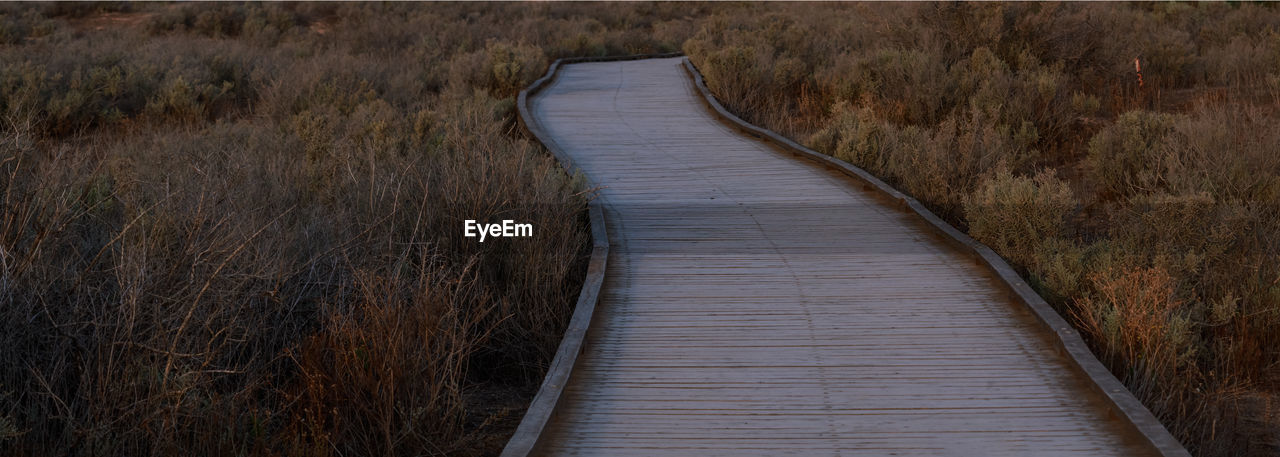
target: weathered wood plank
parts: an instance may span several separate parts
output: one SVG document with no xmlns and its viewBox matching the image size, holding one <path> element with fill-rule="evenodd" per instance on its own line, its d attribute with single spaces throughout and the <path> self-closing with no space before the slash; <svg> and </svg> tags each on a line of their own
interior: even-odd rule
<svg viewBox="0 0 1280 457">
<path fill-rule="evenodd" d="M 563 161 L 581 169 L 597 186 L 609 238 L 609 256 L 598 306 L 572 375 L 534 451 L 549 455 L 1157 455 L 1147 439 L 1109 412 L 1108 403 L 1060 349 L 1035 315 L 1015 301 L 996 276 L 906 208 L 821 165 L 784 157 L 771 145 L 742 135 L 708 112 L 677 58 L 567 65 L 529 104 L 529 115 Z"/>
</svg>

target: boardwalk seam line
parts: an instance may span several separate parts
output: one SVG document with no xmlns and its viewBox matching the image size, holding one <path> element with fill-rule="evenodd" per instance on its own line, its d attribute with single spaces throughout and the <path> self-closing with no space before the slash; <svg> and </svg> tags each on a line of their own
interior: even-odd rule
<svg viewBox="0 0 1280 457">
<path fill-rule="evenodd" d="M 609 248 L 603 208 L 597 200 L 590 200 L 588 207 L 593 246 L 587 272 L 569 324 L 541 385 L 515 432 L 502 451 L 501 457 L 525 457 L 531 454 L 540 441 L 547 424 L 555 412 L 579 356 L 597 304 L 606 271 Z M 571 63 L 677 57 L 682 53 L 565 58 L 553 62 L 544 75 L 519 92 L 516 103 L 518 119 L 528 132 L 546 147 L 571 176 L 576 170 L 570 158 L 538 124 L 529 111 L 528 98 L 549 85 L 562 65 Z"/>
<path fill-rule="evenodd" d="M 1067 355 L 1072 365 L 1087 376 L 1094 391 L 1106 399 L 1113 412 L 1141 435 L 1154 450 L 1164 457 L 1190 457 L 1189 453 L 1154 416 L 1094 355 L 1077 332 L 1041 297 L 1024 281 L 1008 263 L 991 249 L 944 221 L 914 198 L 894 188 L 868 172 L 854 165 L 812 150 L 774 132 L 751 124 L 726 110 L 708 89 L 701 74 L 686 56 L 681 65 L 691 78 L 703 101 L 718 119 L 752 136 L 777 145 L 783 150 L 860 180 L 897 201 L 923 219 L 952 242 L 972 251 L 996 274 L 1033 313 L 1041 324 L 1056 336 L 1055 342 Z"/>
</svg>

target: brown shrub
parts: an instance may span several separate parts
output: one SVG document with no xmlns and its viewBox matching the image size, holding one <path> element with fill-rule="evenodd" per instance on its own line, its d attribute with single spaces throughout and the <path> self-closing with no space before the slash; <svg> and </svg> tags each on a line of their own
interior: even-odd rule
<svg viewBox="0 0 1280 457">
<path fill-rule="evenodd" d="M 1103 341 L 1100 358 L 1114 367 L 1123 367 L 1127 372 L 1124 380 L 1136 389 L 1139 396 L 1148 397 L 1157 393 L 1151 390 L 1159 380 L 1181 378 L 1178 372 L 1185 372 L 1195 359 L 1199 343 L 1195 338 L 1192 320 L 1184 305 L 1175 295 L 1173 278 L 1161 268 L 1152 268 L 1123 272 L 1105 272 L 1092 276 L 1096 297 L 1087 299 L 1077 307 L 1076 317 L 1081 329 L 1093 339 Z"/>
<path fill-rule="evenodd" d="M 1280 395 L 1275 351 L 1278 323 L 1280 211 L 1276 105 L 1280 78 L 1274 70 L 1276 9 L 1255 5 L 1189 4 L 1098 5 L 1092 4 L 918 4 L 822 8 L 814 5 L 767 7 L 715 15 L 684 48 L 725 106 L 747 119 L 795 138 L 806 138 L 810 147 L 860 166 L 912 195 L 992 247 L 1026 273 L 1030 282 L 1059 309 L 1112 326 L 1148 315 L 1164 316 L 1156 337 L 1130 341 L 1126 335 L 1092 339 L 1093 346 L 1197 456 L 1274 455 L 1279 424 L 1272 406 Z M 1116 311 L 1157 296 L 1177 312 L 1129 315 Z M 800 87 L 774 67 L 797 58 L 813 70 Z M 1044 167 L 1056 169 L 1061 180 L 1039 184 L 1027 176 Z M 1177 342 L 1179 356 L 1163 353 L 1162 338 Z M 1121 294 L 1122 284 L 1156 292 L 1131 296 Z"/>
<path fill-rule="evenodd" d="M 17 454 L 260 454 L 481 453 L 502 446 L 493 425 L 504 416 L 473 402 L 489 389 L 531 390 L 550 356 L 574 291 L 574 269 L 585 240 L 574 183 L 514 132 L 510 97 L 556 57 L 686 50 L 725 105 L 749 119 L 866 168 L 914 195 L 1012 260 L 1049 300 L 1094 328 L 1093 347 L 1197 455 L 1274 455 L 1280 326 L 1280 172 L 1273 146 L 1280 141 L 1274 7 L 1248 4 L 1099 4 L 614 5 L 546 4 L 46 5 L 0 5 L 0 177 L 6 208 L 0 229 L 0 440 Z M 546 238 L 529 243 L 475 245 L 457 234 L 458 217 L 531 219 Z M 83 27 L 100 11 L 148 14 L 140 29 Z M 1029 176 L 1046 167 L 1058 170 L 1058 180 Z M 1148 334 L 1106 332 L 1129 324 Z"/>
</svg>

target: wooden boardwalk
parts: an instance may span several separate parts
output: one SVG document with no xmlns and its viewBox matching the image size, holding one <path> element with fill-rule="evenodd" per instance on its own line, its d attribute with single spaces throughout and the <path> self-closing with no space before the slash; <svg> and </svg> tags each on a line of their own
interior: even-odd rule
<svg viewBox="0 0 1280 457">
<path fill-rule="evenodd" d="M 678 58 L 573 64 L 563 67 L 554 82 L 531 100 L 532 117 L 554 142 L 600 189 L 611 245 L 601 298 L 581 355 L 555 414 L 540 438 L 536 454 L 623 456 L 781 455 L 1132 456 L 1153 454 L 1137 432 L 1114 415 L 1058 350 L 1041 324 L 983 267 L 945 241 L 911 213 L 895 208 L 844 175 L 792 158 L 723 124 L 702 104 Z"/>
</svg>

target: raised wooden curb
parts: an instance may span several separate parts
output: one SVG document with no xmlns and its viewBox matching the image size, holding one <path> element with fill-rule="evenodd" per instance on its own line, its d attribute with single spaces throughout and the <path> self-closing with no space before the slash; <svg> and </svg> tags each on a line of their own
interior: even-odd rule
<svg viewBox="0 0 1280 457">
<path fill-rule="evenodd" d="M 560 403 L 564 388 L 568 383 L 577 360 L 583 349 L 583 343 L 598 301 L 606 270 L 609 246 L 603 209 L 597 200 L 587 203 L 593 242 L 593 248 L 584 282 L 568 326 L 543 382 L 512 437 L 504 448 L 501 457 L 525 457 L 530 455 L 541 440 L 544 430 Z M 540 91 L 552 81 L 563 64 L 583 62 L 629 60 L 652 58 L 679 57 L 680 53 L 661 54 L 567 58 L 558 59 L 550 65 L 545 75 L 532 83 L 519 93 L 516 106 L 519 120 L 524 127 L 547 148 L 564 168 L 571 174 L 577 171 L 571 160 L 530 114 L 527 97 Z"/>
<path fill-rule="evenodd" d="M 1078 333 L 997 254 L 992 249 L 970 237 L 941 219 L 917 200 L 889 185 L 868 172 L 851 164 L 807 148 L 774 132 L 752 125 L 726 110 L 709 91 L 699 71 L 687 58 L 682 59 L 683 68 L 687 71 L 708 107 L 724 122 L 754 137 L 774 143 L 787 152 L 815 162 L 863 181 L 868 189 L 873 188 L 917 214 L 954 244 L 968 249 L 985 263 L 1035 315 L 1041 323 L 1057 336 L 1055 342 L 1075 367 L 1087 375 L 1094 390 L 1108 400 L 1112 414 L 1135 429 L 1158 454 L 1167 457 L 1190 457 L 1189 453 L 1136 397 L 1094 356 Z"/>
</svg>

